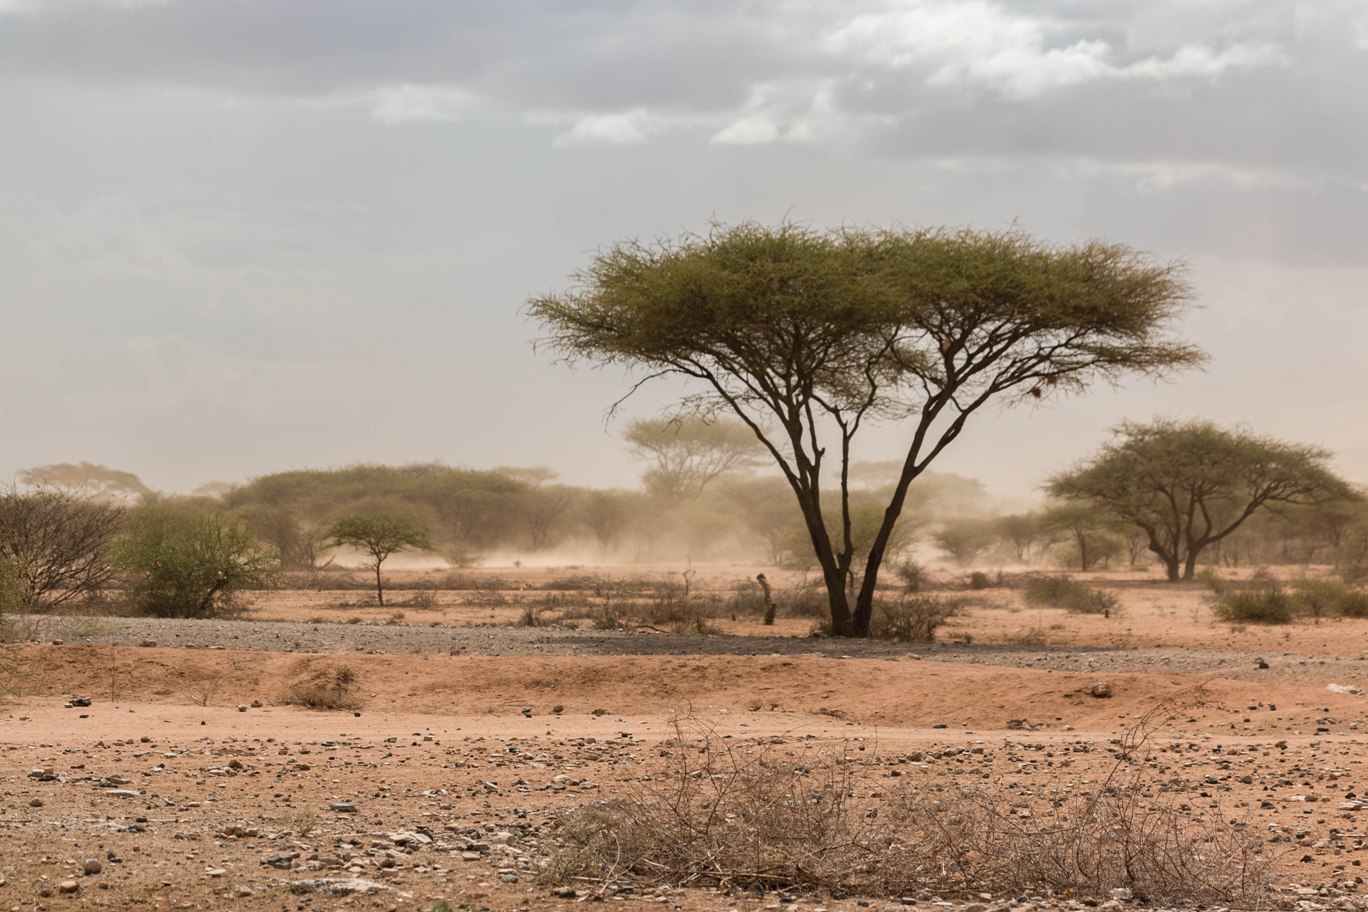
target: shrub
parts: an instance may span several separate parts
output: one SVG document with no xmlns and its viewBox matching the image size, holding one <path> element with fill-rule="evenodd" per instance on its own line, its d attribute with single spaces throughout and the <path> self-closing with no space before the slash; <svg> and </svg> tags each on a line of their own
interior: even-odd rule
<svg viewBox="0 0 1368 912">
<path fill-rule="evenodd" d="M 968 582 L 968 587 L 972 590 L 981 590 L 989 588 L 993 585 L 992 578 L 986 573 L 982 571 L 973 571 L 970 575 Z"/>
<path fill-rule="evenodd" d="M 1217 598 L 1213 608 L 1216 617 L 1226 622 L 1273 624 L 1289 624 L 1298 612 L 1298 607 L 1293 598 L 1275 581 L 1261 574 L 1256 574 L 1245 588 L 1226 588 Z"/>
<path fill-rule="evenodd" d="M 1110 593 L 1095 589 L 1063 575 L 1033 579 L 1027 584 L 1024 595 L 1026 602 L 1032 605 L 1057 608 L 1073 613 L 1110 615 L 1118 609 L 1118 599 Z"/>
<path fill-rule="evenodd" d="M 25 493 L 12 490 L 0 492 L 0 561 L 9 564 L 15 574 L 21 600 L 28 606 L 55 606 L 74 599 L 92 596 L 110 581 L 117 570 L 110 558 L 110 547 L 123 522 L 123 507 L 60 491 L 48 489 Z"/>
<path fill-rule="evenodd" d="M 244 609 L 238 595 L 245 589 L 272 585 L 279 565 L 275 555 L 262 548 L 243 526 L 205 511 L 148 507 L 136 517 L 130 534 L 121 544 L 118 557 L 133 579 L 127 593 L 137 611 L 157 617 L 206 618 L 229 616 Z"/>
<path fill-rule="evenodd" d="M 932 596 L 905 596 L 897 599 L 880 601 L 871 619 L 870 634 L 871 638 L 913 643 L 929 643 L 934 641 L 935 631 L 960 610 L 961 606 L 957 601 L 940 599 Z"/>
<path fill-rule="evenodd" d="M 286 692 L 282 699 L 284 703 L 319 710 L 356 710 L 362 703 L 357 694 L 358 676 L 350 666 L 343 665 L 335 668 L 316 671 L 304 679 L 293 684 Z"/>
<path fill-rule="evenodd" d="M 965 787 L 946 777 L 903 779 L 893 787 L 871 787 L 859 777 L 864 760 L 841 748 L 775 746 L 766 739 L 737 743 L 706 729 L 697 732 L 680 727 L 667 745 L 663 772 L 634 782 L 612 800 L 570 810 L 558 819 L 556 846 L 543 870 L 546 879 L 717 885 L 724 888 L 782 889 L 803 888 L 896 897 L 924 890 L 949 895 L 1043 892 L 1104 899 L 1113 888 L 1128 887 L 1138 900 L 1176 905 L 1218 904 L 1259 907 L 1269 900 L 1269 865 L 1257 834 L 1213 815 L 1202 816 L 1153 780 L 1154 770 L 1145 764 L 1126 766 L 1138 744 L 1131 740 L 1104 780 L 1064 795 L 1041 795 L 1027 816 L 1014 813 L 1021 797 L 1004 786 Z"/>
<path fill-rule="evenodd" d="M 917 593 L 930 586 L 929 575 L 922 565 L 908 558 L 898 563 L 894 569 L 896 577 L 903 583 L 903 591 L 907 593 Z"/>
<path fill-rule="evenodd" d="M 1293 602 L 1298 610 L 1318 620 L 1323 617 L 1334 616 L 1362 618 L 1368 616 L 1368 592 L 1328 580 L 1306 580 L 1297 584 L 1292 593 Z"/>
</svg>

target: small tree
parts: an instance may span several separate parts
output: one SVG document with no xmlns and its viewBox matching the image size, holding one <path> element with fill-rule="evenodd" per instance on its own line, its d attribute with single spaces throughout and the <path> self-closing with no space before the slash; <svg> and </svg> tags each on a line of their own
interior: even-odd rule
<svg viewBox="0 0 1368 912">
<path fill-rule="evenodd" d="M 384 561 L 394 553 L 412 549 L 430 550 L 434 547 L 427 531 L 421 527 L 387 515 L 356 515 L 337 520 L 324 534 L 333 547 L 350 546 L 360 549 L 370 556 L 369 566 L 375 574 L 378 605 L 384 607 L 381 568 Z"/>
<path fill-rule="evenodd" d="M 1056 497 L 1094 505 L 1146 533 L 1149 549 L 1164 563 L 1169 581 L 1191 580 L 1200 553 L 1235 532 L 1255 511 L 1281 504 L 1310 504 L 1357 498 L 1352 488 L 1328 469 L 1329 453 L 1321 447 L 1293 444 L 1240 431 L 1229 431 L 1205 421 L 1181 422 L 1157 420 L 1148 424 L 1123 423 L 1096 457 L 1050 479 L 1047 490 Z"/>
<path fill-rule="evenodd" d="M 134 515 L 131 530 L 119 548 L 120 563 L 132 576 L 128 594 L 133 605 L 143 613 L 160 617 L 187 618 L 212 618 L 236 614 L 242 607 L 239 597 L 242 590 L 272 586 L 280 564 L 276 555 L 260 545 L 244 526 L 207 511 L 173 505 L 157 505 L 144 508 Z"/>
<path fill-rule="evenodd" d="M 26 607 L 53 606 L 94 594 L 109 582 L 116 570 L 109 549 L 124 520 L 124 509 L 116 504 L 53 489 L 22 492 L 11 489 L 0 494 L 0 560 L 11 565 Z"/>
<path fill-rule="evenodd" d="M 569 293 L 532 298 L 528 311 L 549 329 L 549 344 L 568 358 L 640 368 L 648 379 L 672 374 L 692 382 L 685 410 L 729 413 L 745 424 L 779 467 L 801 509 L 809 546 L 823 572 L 834 634 L 868 636 L 879 574 L 913 481 L 959 436 L 970 417 L 990 401 L 1028 403 L 1133 373 L 1159 374 L 1198 362 L 1201 354 L 1167 335 L 1190 294 L 1179 265 L 1156 263 L 1123 246 L 1096 242 L 1064 248 L 1039 243 L 1020 232 L 849 230 L 821 232 L 790 224 L 772 228 L 749 223 L 654 246 L 625 242 L 598 254 Z M 881 419 L 898 424 L 905 449 L 875 532 L 858 559 L 849 476 L 859 430 Z M 847 585 L 856 581 L 857 558 L 863 570 L 852 611 Z"/>
</svg>

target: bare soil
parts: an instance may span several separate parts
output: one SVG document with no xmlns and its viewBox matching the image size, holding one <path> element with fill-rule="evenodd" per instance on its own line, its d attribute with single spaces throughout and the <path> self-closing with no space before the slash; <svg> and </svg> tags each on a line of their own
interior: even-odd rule
<svg viewBox="0 0 1368 912">
<path fill-rule="evenodd" d="M 708 568 L 689 578 L 690 598 L 713 598 L 721 611 L 709 634 L 680 635 L 643 625 L 624 631 L 595 630 L 588 614 L 619 595 L 605 580 L 680 583 L 679 571 L 575 567 L 396 573 L 383 610 L 363 586 L 263 593 L 242 620 L 185 622 L 91 616 L 23 619 L 27 642 L 13 652 L 12 696 L 0 707 L 0 909 L 431 909 L 440 901 L 471 909 L 564 909 L 591 900 L 691 909 L 1017 908 L 1082 908 L 1078 899 L 1004 896 L 843 897 L 719 892 L 707 886 L 679 888 L 582 882 L 553 888 L 536 871 L 555 841 L 557 813 L 642 786 L 680 716 L 739 743 L 830 744 L 850 754 L 857 787 L 872 787 L 896 768 L 904 777 L 989 783 L 1044 792 L 1093 784 L 1115 765 L 1114 746 L 1155 704 L 1200 683 L 1212 701 L 1184 712 L 1151 738 L 1151 768 L 1202 817 L 1222 813 L 1266 837 L 1278 862 L 1280 904 L 1368 910 L 1363 870 L 1368 848 L 1368 698 L 1352 689 L 1368 690 L 1368 621 L 1338 620 L 1269 628 L 1215 623 L 1203 590 L 1120 573 L 1094 578 L 1119 596 L 1122 610 L 1106 617 L 1027 608 L 1014 588 L 953 593 L 971 601 L 930 646 L 814 638 L 812 617 L 785 617 L 765 628 L 742 599 L 754 568 Z M 347 708 L 314 710 L 287 703 L 297 685 L 352 680 Z M 802 587 L 801 577 L 767 570 L 782 601 Z M 528 603 L 543 605 L 542 627 L 517 626 Z M 1092 696 L 1098 683 L 1110 684 L 1110 698 Z"/>
</svg>

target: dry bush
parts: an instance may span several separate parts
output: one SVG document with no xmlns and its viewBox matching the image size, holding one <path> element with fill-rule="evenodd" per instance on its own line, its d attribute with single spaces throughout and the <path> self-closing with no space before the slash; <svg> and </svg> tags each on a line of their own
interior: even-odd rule
<svg viewBox="0 0 1368 912">
<path fill-rule="evenodd" d="M 1110 616 L 1118 611 L 1118 600 L 1113 594 L 1098 590 L 1065 576 L 1053 576 L 1033 579 L 1027 583 L 1024 594 L 1025 601 L 1031 605 L 1060 608 L 1070 613 L 1101 614 Z"/>
<path fill-rule="evenodd" d="M 933 596 L 904 595 L 894 599 L 884 599 L 878 602 L 870 623 L 870 637 L 908 643 L 929 643 L 934 641 L 936 630 L 962 609 L 962 603 L 957 600 L 940 598 Z"/>
<path fill-rule="evenodd" d="M 343 665 L 338 667 L 318 670 L 291 685 L 282 697 L 283 703 L 319 710 L 357 710 L 362 704 L 357 691 L 359 679 L 354 669 L 349 666 Z"/>
<path fill-rule="evenodd" d="M 741 888 L 819 889 L 875 896 L 897 896 L 926 889 L 946 895 L 1043 893 L 1105 898 L 1112 889 L 1127 888 L 1139 900 L 1182 904 L 1217 903 L 1250 907 L 1267 903 L 1271 869 L 1260 840 L 1237 824 L 1198 815 L 1154 782 L 1135 754 L 1160 717 L 1191 708 L 1191 695 L 1164 703 L 1126 738 L 1115 767 L 1103 782 L 1037 803 L 1030 816 L 1014 813 L 1019 800 L 1000 786 L 969 790 L 947 780 L 915 783 L 907 777 L 889 791 L 871 791 L 857 778 L 859 763 L 844 749 L 823 747 L 795 750 L 762 740 L 736 744 L 689 720 L 677 725 L 660 776 L 644 779 L 617 799 L 571 810 L 558 820 L 556 845 L 543 870 L 547 880 L 632 881 Z"/>
<path fill-rule="evenodd" d="M 1244 584 L 1208 579 L 1207 583 L 1216 592 L 1213 613 L 1219 620 L 1237 623 L 1280 624 L 1291 623 L 1299 613 L 1299 606 L 1293 598 L 1276 579 L 1262 570 L 1257 572 Z"/>
</svg>

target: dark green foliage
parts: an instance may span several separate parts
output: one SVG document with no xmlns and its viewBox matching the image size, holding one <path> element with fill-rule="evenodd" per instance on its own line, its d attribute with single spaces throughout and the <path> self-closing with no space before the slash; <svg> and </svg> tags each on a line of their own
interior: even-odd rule
<svg viewBox="0 0 1368 912">
<path fill-rule="evenodd" d="M 1118 601 L 1114 595 L 1091 587 L 1065 576 L 1054 576 L 1033 579 L 1027 583 L 1024 594 L 1026 603 L 1037 606 L 1063 609 L 1071 613 L 1096 614 L 1109 614 L 1117 611 Z"/>
<path fill-rule="evenodd" d="M 135 610 L 152 616 L 182 618 L 211 618 L 231 615 L 241 610 L 240 594 L 243 590 L 271 586 L 279 569 L 278 557 L 259 543 L 241 524 L 201 509 L 172 505 L 159 505 L 141 508 L 132 518 L 131 531 L 118 547 L 119 562 L 131 579 L 126 593 Z"/>
</svg>

